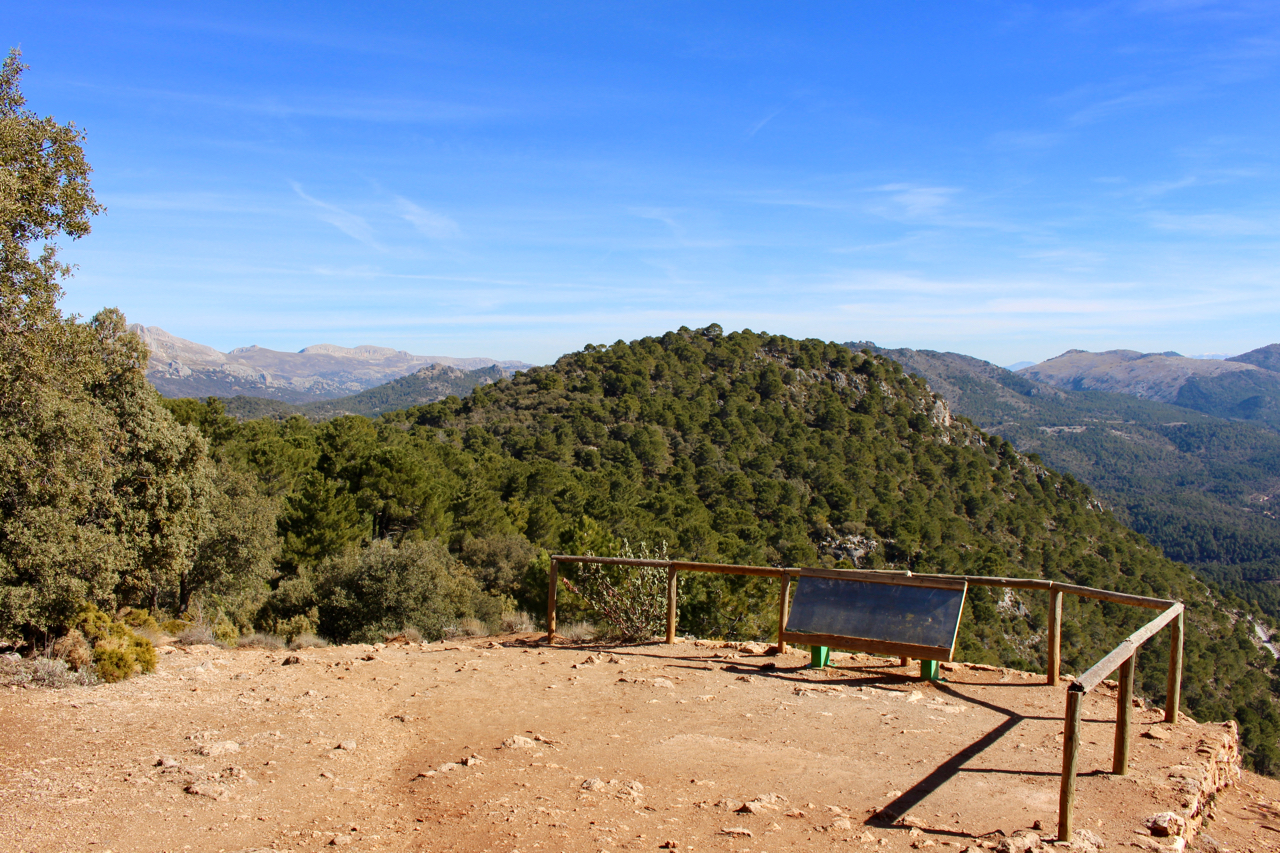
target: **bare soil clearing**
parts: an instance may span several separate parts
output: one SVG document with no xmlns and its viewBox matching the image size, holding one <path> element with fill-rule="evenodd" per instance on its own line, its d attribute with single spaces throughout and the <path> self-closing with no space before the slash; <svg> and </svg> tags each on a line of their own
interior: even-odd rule
<svg viewBox="0 0 1280 853">
<path fill-rule="evenodd" d="M 709 851 L 991 849 L 1020 829 L 1055 833 L 1065 690 L 1025 672 L 955 665 L 940 684 L 922 682 L 893 659 L 838 655 L 826 671 L 807 670 L 807 655 L 770 656 L 703 642 L 607 648 L 548 647 L 526 635 L 443 644 L 334 647 L 293 652 L 163 647 L 157 674 L 97 688 L 0 691 L 0 849 L 20 851 L 313 851 L 347 845 L 356 850 L 571 851 L 680 849 Z M 1218 724 L 1162 724 L 1159 710 L 1137 710 L 1131 769 L 1125 778 L 1110 775 L 1116 694 L 1102 687 L 1087 697 L 1075 823 L 1115 847 L 1171 845 L 1142 828 L 1152 814 L 1186 809 L 1206 765 L 1219 760 L 1233 730 Z M 1225 850 L 1280 850 L 1280 787 L 1252 775 L 1222 796 L 1206 832 Z"/>
</svg>

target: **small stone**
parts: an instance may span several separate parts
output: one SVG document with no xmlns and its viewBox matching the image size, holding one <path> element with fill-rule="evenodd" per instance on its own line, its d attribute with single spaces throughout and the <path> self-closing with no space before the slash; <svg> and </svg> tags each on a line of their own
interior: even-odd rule
<svg viewBox="0 0 1280 853">
<path fill-rule="evenodd" d="M 653 686 L 661 688 L 674 688 L 674 683 L 668 679 L 660 677 L 654 678 L 652 682 Z"/>
<path fill-rule="evenodd" d="M 1172 812 L 1165 812 L 1154 815 L 1144 822 L 1145 827 L 1156 837 L 1168 837 L 1181 834 L 1185 828 L 1185 818 Z"/>
<path fill-rule="evenodd" d="M 224 741 L 206 744 L 200 747 L 198 751 L 200 755 L 208 757 L 216 757 L 227 754 L 238 752 L 240 748 L 239 744 L 233 741 Z"/>
<path fill-rule="evenodd" d="M 792 809 L 784 813 L 784 816 L 795 818 L 802 818 L 806 816 L 806 812 L 800 809 Z"/>
<path fill-rule="evenodd" d="M 581 786 L 581 789 L 587 791 L 599 791 L 605 789 L 607 786 L 605 782 L 598 778 L 592 778 L 584 781 Z"/>
<path fill-rule="evenodd" d="M 185 792 L 194 795 L 207 797 L 215 800 L 219 800 L 226 796 L 228 792 L 227 788 L 220 784 L 205 782 L 196 782 L 186 785 Z"/>
<path fill-rule="evenodd" d="M 332 772 L 328 771 L 324 771 L 320 773 L 320 777 L 331 780 L 335 780 L 336 776 Z"/>
<path fill-rule="evenodd" d="M 161 756 L 156 759 L 155 766 L 165 768 L 172 768 L 179 767 L 180 763 L 176 760 L 167 756 Z"/>
<path fill-rule="evenodd" d="M 850 819 L 846 817 L 841 817 L 834 820 L 831 825 L 832 829 L 845 830 L 852 830 L 852 823 Z"/>
<path fill-rule="evenodd" d="M 1146 738 L 1163 741 L 1170 739 L 1170 733 L 1162 728 L 1156 727 L 1153 726 L 1142 734 Z"/>
<path fill-rule="evenodd" d="M 673 840 L 668 840 L 663 842 L 659 845 L 659 849 L 676 850 L 680 847 L 679 843 Z"/>
<path fill-rule="evenodd" d="M 301 658 L 297 655 L 289 655 L 284 658 L 281 665 L 283 666 L 301 664 L 302 662 Z"/>
<path fill-rule="evenodd" d="M 1027 830 L 1018 830 L 1013 836 L 1001 840 L 995 849 L 999 853 L 1027 853 L 1042 849 L 1042 841 L 1039 835 Z"/>
<path fill-rule="evenodd" d="M 337 835 L 328 843 L 332 846 L 341 846 L 350 845 L 353 840 L 351 836 L 345 835 Z"/>
<path fill-rule="evenodd" d="M 534 748 L 536 744 L 535 740 L 531 738 L 519 735 L 515 735 L 506 739 L 502 743 L 502 748 L 516 748 L 523 749 Z"/>
<path fill-rule="evenodd" d="M 1087 851 L 1100 849 L 1106 846 L 1105 841 L 1100 837 L 1088 829 L 1080 829 L 1073 832 L 1073 839 L 1072 843 L 1074 848 Z"/>
<path fill-rule="evenodd" d="M 438 772 L 450 772 L 459 769 L 462 765 L 452 762 L 448 762 L 443 764 L 438 768 Z"/>
<path fill-rule="evenodd" d="M 345 751 L 354 751 L 357 747 L 356 741 L 352 740 L 346 740 L 338 743 L 337 749 Z"/>
<path fill-rule="evenodd" d="M 474 754 L 465 758 L 464 758 L 461 764 L 468 767 L 474 766 L 483 763 L 483 759 Z"/>
<path fill-rule="evenodd" d="M 749 814 L 761 814 L 765 810 L 762 804 L 753 801 L 751 802 L 746 802 L 738 808 L 734 810 L 736 813 Z"/>
<path fill-rule="evenodd" d="M 749 838 L 753 837 L 753 833 L 748 829 L 741 827 L 729 827 L 720 829 L 720 834 L 735 837 Z"/>
</svg>

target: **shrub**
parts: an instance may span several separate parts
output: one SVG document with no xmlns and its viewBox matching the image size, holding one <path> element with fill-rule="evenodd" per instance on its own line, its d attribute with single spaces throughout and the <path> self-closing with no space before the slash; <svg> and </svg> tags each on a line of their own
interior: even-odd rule
<svg viewBox="0 0 1280 853">
<path fill-rule="evenodd" d="M 51 649 L 52 657 L 64 661 L 72 670 L 77 672 L 87 669 L 92 665 L 93 659 L 92 649 L 85 637 L 79 630 L 71 629 L 68 634 L 55 641 Z"/>
<path fill-rule="evenodd" d="M 93 653 L 95 665 L 100 678 L 107 683 L 119 682 L 141 672 L 141 668 L 132 655 L 130 647 L 116 638 L 107 638 L 96 645 Z"/>
<path fill-rule="evenodd" d="M 192 622 L 187 620 L 176 618 L 171 618 L 162 623 L 161 628 L 164 633 L 176 637 L 182 634 L 184 631 L 193 626 Z"/>
<path fill-rule="evenodd" d="M 323 561 L 310 575 L 318 608 L 320 631 L 339 642 L 375 642 L 407 625 L 414 625 L 424 637 L 437 641 L 445 635 L 446 626 L 459 624 L 470 618 L 482 623 L 497 622 L 502 610 L 502 600 L 485 592 L 470 572 L 453 558 L 439 540 L 427 542 L 406 541 L 398 547 L 388 540 L 377 540 L 363 548 L 349 548 L 340 555 Z"/>
<path fill-rule="evenodd" d="M 597 634 L 595 626 L 588 622 L 576 622 L 566 626 L 559 634 L 571 642 L 580 643 L 590 642 Z"/>
<path fill-rule="evenodd" d="M 120 681 L 136 674 L 154 672 L 158 659 L 152 641 L 137 633 L 123 621 L 113 621 L 95 606 L 90 603 L 84 605 L 78 613 L 75 628 L 88 641 L 92 642 L 92 661 L 99 677 L 107 683 Z M 66 638 L 68 647 L 73 648 L 77 645 L 74 636 L 69 633 Z M 155 627 L 155 621 L 146 613 L 146 620 L 138 620 Z"/>
<path fill-rule="evenodd" d="M 515 612 L 508 611 L 501 616 L 500 626 L 503 633 L 521 633 L 534 632 L 536 628 L 530 615 L 525 611 Z"/>
<path fill-rule="evenodd" d="M 459 621 L 457 628 L 458 633 L 462 636 L 475 637 L 486 636 L 490 633 L 488 625 L 482 620 L 472 617 L 468 617 Z"/>
<path fill-rule="evenodd" d="M 407 626 L 393 635 L 389 635 L 383 638 L 388 643 L 395 641 L 402 640 L 411 643 L 421 643 L 423 639 L 422 634 L 415 628 L 411 626 Z"/>
<path fill-rule="evenodd" d="M 593 564 L 582 564 L 576 581 L 564 580 L 566 587 L 584 599 L 594 613 L 609 626 L 611 633 L 626 641 L 647 641 L 665 629 L 667 572 L 666 568 Z M 618 556 L 632 559 L 667 560 L 665 542 L 655 554 L 642 542 L 637 556 L 624 540 Z"/>
<path fill-rule="evenodd" d="M 310 648 L 321 648 L 329 646 L 329 642 L 309 632 L 300 634 L 294 638 L 289 643 L 289 649 L 296 650 Z"/>
<path fill-rule="evenodd" d="M 238 638 L 237 645 L 241 648 L 256 648 L 274 651 L 285 648 L 285 643 L 281 638 L 274 635 L 260 632 L 255 632 Z"/>
<path fill-rule="evenodd" d="M 212 633 L 215 641 L 219 644 L 228 647 L 236 645 L 240 636 L 240 632 L 232 622 L 224 615 L 220 615 L 217 621 L 212 628 Z"/>
<path fill-rule="evenodd" d="M 64 660 L 39 656 L 25 661 L 16 655 L 0 655 L 0 685 L 27 685 L 57 689 L 75 686 L 90 686 L 101 682 L 91 665 L 79 671 L 70 669 Z"/>
<path fill-rule="evenodd" d="M 158 634 L 161 630 L 159 625 L 148 611 L 134 608 L 124 608 L 117 618 L 138 633 L 147 633 Z"/>
<path fill-rule="evenodd" d="M 192 624 L 180 631 L 175 640 L 184 645 L 213 645 L 216 641 L 212 628 L 206 624 Z"/>
</svg>

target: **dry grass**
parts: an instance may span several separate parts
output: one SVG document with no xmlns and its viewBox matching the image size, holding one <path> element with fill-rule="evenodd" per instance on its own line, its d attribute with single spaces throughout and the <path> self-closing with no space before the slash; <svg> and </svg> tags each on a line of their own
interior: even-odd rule
<svg viewBox="0 0 1280 853">
<path fill-rule="evenodd" d="M 285 648 L 285 643 L 283 639 L 273 634 L 258 632 L 239 637 L 237 646 L 241 648 L 255 648 L 273 651 Z"/>
<path fill-rule="evenodd" d="M 517 613 L 506 612 L 501 618 L 501 631 L 504 633 L 526 633 L 535 631 L 536 629 L 532 619 L 528 613 L 522 611 Z"/>
<path fill-rule="evenodd" d="M 592 641 L 597 635 L 597 629 L 592 623 L 586 622 L 576 622 L 566 626 L 558 632 L 562 637 L 576 643 L 582 643 Z"/>
<path fill-rule="evenodd" d="M 293 650 L 312 648 L 322 648 L 330 646 L 329 642 L 312 633 L 301 633 L 289 643 L 289 648 Z"/>
<path fill-rule="evenodd" d="M 0 685 L 9 686 L 25 686 L 57 689 L 76 686 L 90 686 L 100 683 L 100 679 L 92 667 L 86 667 L 78 671 L 71 669 L 65 661 L 57 658 L 41 657 L 25 659 L 11 655 L 0 656 Z"/>
<path fill-rule="evenodd" d="M 180 632 L 176 638 L 176 642 L 183 645 L 216 645 L 217 643 L 212 627 L 204 623 L 191 625 Z"/>
</svg>

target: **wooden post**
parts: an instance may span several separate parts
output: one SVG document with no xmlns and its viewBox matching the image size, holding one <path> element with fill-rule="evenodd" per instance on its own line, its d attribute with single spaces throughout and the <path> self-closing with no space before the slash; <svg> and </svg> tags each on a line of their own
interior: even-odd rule
<svg viewBox="0 0 1280 853">
<path fill-rule="evenodd" d="M 1167 683 L 1167 694 L 1164 721 L 1170 723 L 1177 723 L 1180 703 L 1183 657 L 1183 643 L 1185 612 L 1178 614 L 1171 623 L 1169 672 Z"/>
<path fill-rule="evenodd" d="M 1084 693 L 1069 689 L 1067 693 L 1066 711 L 1064 721 L 1063 768 L 1060 789 L 1058 828 L 1058 840 L 1070 842 L 1072 834 L 1073 813 L 1076 789 L 1076 780 L 1080 741 L 1081 706 Z"/>
<path fill-rule="evenodd" d="M 552 560 L 550 565 L 548 595 L 547 630 L 546 642 L 550 643 L 554 641 L 556 630 L 556 612 L 558 588 L 558 561 Z"/>
<path fill-rule="evenodd" d="M 777 654 L 785 654 L 787 650 L 787 644 L 782 638 L 789 612 L 789 591 L 791 579 L 789 574 L 784 572 L 780 577 L 779 617 L 777 650 Z"/>
<path fill-rule="evenodd" d="M 1047 685 L 1056 686 L 1060 679 L 1061 647 L 1062 591 L 1055 589 L 1050 589 L 1050 600 L 1047 645 Z"/>
<path fill-rule="evenodd" d="M 667 612 L 666 635 L 666 644 L 675 644 L 677 622 L 677 583 L 678 573 L 674 567 L 669 567 L 667 582 Z"/>
<path fill-rule="evenodd" d="M 1135 661 L 1136 654 L 1122 663 L 1119 672 L 1119 685 L 1113 759 L 1113 775 L 1126 775 L 1130 750 Z"/>
<path fill-rule="evenodd" d="M 899 666 L 904 668 L 908 666 L 911 662 L 911 658 L 900 655 Z"/>
</svg>

